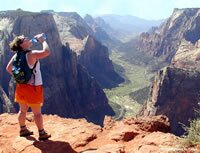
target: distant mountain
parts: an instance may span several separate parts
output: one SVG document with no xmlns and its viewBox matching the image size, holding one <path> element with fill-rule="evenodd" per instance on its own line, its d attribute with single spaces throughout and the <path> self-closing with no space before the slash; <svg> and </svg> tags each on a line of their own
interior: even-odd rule
<svg viewBox="0 0 200 153">
<path fill-rule="evenodd" d="M 119 37 L 115 37 L 118 35 L 118 31 L 116 30 L 115 30 L 100 17 L 94 18 L 90 15 L 87 14 L 84 18 L 84 19 L 90 27 L 94 32 L 95 38 L 101 42 L 110 49 L 112 49 L 118 47 L 121 42 L 118 38 Z"/>
<path fill-rule="evenodd" d="M 87 14 L 84 18 L 84 19 L 87 23 L 93 30 L 95 33 L 95 37 L 99 40 L 104 41 L 102 40 L 109 41 L 110 41 L 111 38 L 110 37 L 107 33 L 106 31 L 109 30 L 107 31 L 112 31 L 112 28 L 107 24 L 106 24 L 104 20 L 100 18 L 100 22 L 99 22 L 90 15 Z"/>
<path fill-rule="evenodd" d="M 128 15 L 123 16 L 119 15 L 108 14 L 108 15 L 99 16 L 115 30 L 119 32 L 118 35 L 120 39 L 126 41 L 132 38 L 137 35 L 138 35 L 142 32 L 148 31 L 151 27 L 159 26 L 164 20 L 148 20 L 140 18 L 134 16 Z"/>
<path fill-rule="evenodd" d="M 200 8 L 189 8 L 187 9 L 174 9 L 173 13 L 172 14 L 158 29 L 155 29 L 149 33 L 150 32 L 145 32 L 140 35 L 136 42 L 132 41 L 133 46 L 139 50 L 139 51 L 146 52 L 158 57 L 164 57 L 169 63 L 176 53 L 176 52 L 181 41 L 184 39 L 194 44 L 200 37 L 199 33 L 200 31 L 200 16 L 199 18 L 200 12 Z"/>
</svg>

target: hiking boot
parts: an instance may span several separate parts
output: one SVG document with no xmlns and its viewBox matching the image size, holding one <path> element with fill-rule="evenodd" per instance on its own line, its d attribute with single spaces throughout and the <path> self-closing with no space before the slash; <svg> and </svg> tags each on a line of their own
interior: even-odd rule
<svg viewBox="0 0 200 153">
<path fill-rule="evenodd" d="M 47 139 L 51 137 L 50 133 L 49 135 L 45 130 L 40 130 L 39 133 L 39 140 L 49 140 Z"/>
<path fill-rule="evenodd" d="M 31 131 L 26 128 L 25 129 L 21 129 L 20 132 L 20 137 L 24 137 L 28 136 L 33 135 L 33 131 Z"/>
</svg>

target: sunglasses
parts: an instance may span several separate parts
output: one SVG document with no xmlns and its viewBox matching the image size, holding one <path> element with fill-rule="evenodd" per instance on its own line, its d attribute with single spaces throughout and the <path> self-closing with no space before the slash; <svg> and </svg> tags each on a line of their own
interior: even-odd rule
<svg viewBox="0 0 200 153">
<path fill-rule="evenodd" d="M 20 39 L 21 40 L 21 44 L 22 42 L 23 44 L 24 40 L 28 40 L 30 39 L 28 37 L 25 37 Z"/>
</svg>

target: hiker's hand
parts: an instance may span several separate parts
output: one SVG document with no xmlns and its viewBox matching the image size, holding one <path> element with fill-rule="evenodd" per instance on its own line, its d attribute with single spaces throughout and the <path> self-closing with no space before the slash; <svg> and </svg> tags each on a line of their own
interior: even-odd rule
<svg viewBox="0 0 200 153">
<path fill-rule="evenodd" d="M 33 37 L 35 38 L 41 43 L 43 43 L 45 40 L 43 36 L 43 33 L 39 34 L 38 34 L 35 36 Z"/>
</svg>

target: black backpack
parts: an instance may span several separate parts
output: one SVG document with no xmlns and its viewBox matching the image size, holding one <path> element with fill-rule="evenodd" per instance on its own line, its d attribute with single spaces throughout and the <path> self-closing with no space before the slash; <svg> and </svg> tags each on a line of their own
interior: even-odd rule
<svg viewBox="0 0 200 153">
<path fill-rule="evenodd" d="M 20 84 L 24 84 L 29 83 L 27 82 L 31 79 L 33 72 L 34 69 L 35 69 L 37 62 L 36 60 L 36 63 L 35 63 L 33 68 L 31 70 L 29 67 L 27 63 L 26 56 L 27 53 L 31 51 L 18 51 L 16 54 L 15 58 L 13 60 L 13 64 L 12 73 L 15 81 Z"/>
</svg>

